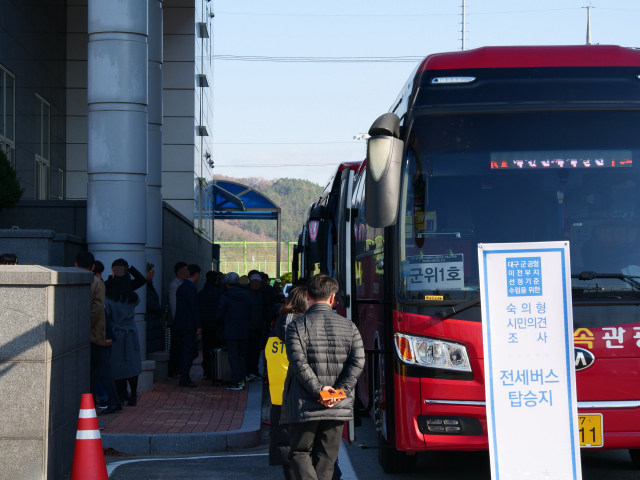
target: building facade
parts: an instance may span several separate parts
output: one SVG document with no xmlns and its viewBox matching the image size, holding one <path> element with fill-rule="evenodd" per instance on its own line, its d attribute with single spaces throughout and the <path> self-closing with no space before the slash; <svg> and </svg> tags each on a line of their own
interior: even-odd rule
<svg viewBox="0 0 640 480">
<path fill-rule="evenodd" d="M 0 251 L 7 247 L 19 252 L 20 263 L 47 263 L 57 266 L 72 266 L 76 251 L 88 249 L 109 268 L 114 259 L 122 257 L 143 273 L 148 261 L 155 265 L 156 277 L 154 284 L 160 296 L 173 276 L 173 265 L 179 260 L 199 264 L 204 272 L 214 268 L 212 256 L 212 214 L 200 207 L 213 203 L 200 193 L 211 180 L 209 137 L 212 123 L 211 76 L 212 3 L 205 0 L 0 0 L 0 147 L 14 167 L 25 194 L 15 208 L 0 212 Z M 145 301 L 135 311 L 144 357 Z M 38 245 L 49 245 L 47 254 L 34 255 Z M 137 292 L 145 299 L 145 286 Z"/>
<path fill-rule="evenodd" d="M 89 77 L 89 0 L 32 1 L 0 0 L 0 146 L 14 167 L 24 190 L 22 201 L 54 200 L 87 201 L 91 170 L 89 163 Z M 146 107 L 149 116 L 147 190 L 151 193 L 156 186 L 159 193 L 155 199 L 148 193 L 146 217 L 155 215 L 159 219 L 161 201 L 165 202 L 192 223 L 195 234 L 211 242 L 213 233 L 211 213 L 200 208 L 200 190 L 206 205 L 211 205 L 204 187 L 211 179 L 212 169 L 209 165 L 212 116 L 211 84 L 212 80 L 212 3 L 207 0 L 131 0 L 149 5 L 147 41 L 148 47 L 149 95 Z M 161 242 L 162 232 L 157 228 L 153 231 L 147 228 L 147 243 Z M 159 159 L 158 180 L 149 179 L 153 176 L 151 164 Z M 159 47 L 155 47 L 151 37 L 155 27 L 160 33 Z M 0 212 L 0 228 L 9 228 L 15 225 L 5 224 Z M 116 145 L 124 140 L 115 136 L 108 141 Z M 24 219 L 23 224 L 33 226 L 33 221 Z M 158 255 L 147 248 L 147 255 Z M 154 87 L 160 94 L 153 98 Z M 160 50 L 155 59 L 153 49 Z"/>
</svg>

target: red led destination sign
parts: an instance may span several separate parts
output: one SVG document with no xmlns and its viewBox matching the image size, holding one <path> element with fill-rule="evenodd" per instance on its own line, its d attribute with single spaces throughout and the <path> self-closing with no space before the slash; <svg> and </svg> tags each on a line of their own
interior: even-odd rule
<svg viewBox="0 0 640 480">
<path fill-rule="evenodd" d="M 556 169 L 563 168 L 567 169 L 588 168 L 598 169 L 603 168 L 628 168 L 633 166 L 631 151 L 626 150 L 606 151 L 595 152 L 591 151 L 571 152 L 491 152 L 491 169 Z"/>
</svg>

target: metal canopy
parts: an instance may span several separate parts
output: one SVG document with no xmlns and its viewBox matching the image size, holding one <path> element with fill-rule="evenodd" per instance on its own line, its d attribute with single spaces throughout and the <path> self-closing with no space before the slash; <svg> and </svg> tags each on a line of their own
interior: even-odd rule
<svg viewBox="0 0 640 480">
<path fill-rule="evenodd" d="M 216 193 L 218 198 L 219 197 L 234 205 L 240 209 L 244 212 L 246 209 L 242 200 L 236 196 L 214 183 L 210 187 L 212 190 L 212 198 L 214 193 Z M 216 201 L 217 205 L 222 205 L 222 201 Z"/>
<path fill-rule="evenodd" d="M 277 236 L 276 275 L 280 278 L 281 240 L 281 208 L 266 196 L 249 186 L 240 183 L 229 181 L 215 180 L 205 187 L 209 195 L 203 196 L 212 199 L 213 205 L 203 205 L 203 210 L 213 210 L 215 219 L 228 220 L 277 220 Z"/>
</svg>

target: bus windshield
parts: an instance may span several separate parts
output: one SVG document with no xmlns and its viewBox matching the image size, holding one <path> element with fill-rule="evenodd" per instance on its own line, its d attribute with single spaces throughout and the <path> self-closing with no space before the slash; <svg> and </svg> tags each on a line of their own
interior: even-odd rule
<svg viewBox="0 0 640 480">
<path fill-rule="evenodd" d="M 399 257 L 400 297 L 409 300 L 467 300 L 478 296 L 479 283 L 477 245 L 483 243 L 570 241 L 572 276 L 587 272 L 614 275 L 609 278 L 591 274 L 572 279 L 574 300 L 640 298 L 640 279 L 627 278 L 640 275 L 640 136 L 636 131 L 640 121 L 639 112 L 573 111 L 430 115 L 417 117 L 413 124 L 404 169 L 399 228 Z M 536 289 L 535 275 L 523 275 L 522 280 L 516 278 L 512 288 Z"/>
</svg>

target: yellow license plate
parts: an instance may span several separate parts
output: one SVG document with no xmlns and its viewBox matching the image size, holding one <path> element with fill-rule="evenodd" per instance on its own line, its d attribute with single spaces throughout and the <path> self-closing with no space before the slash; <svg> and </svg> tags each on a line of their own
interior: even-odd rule
<svg viewBox="0 0 640 480">
<path fill-rule="evenodd" d="M 581 447 L 590 448 L 603 447 L 603 419 L 602 414 L 584 414 L 586 415 L 579 414 L 579 438 Z"/>
</svg>

